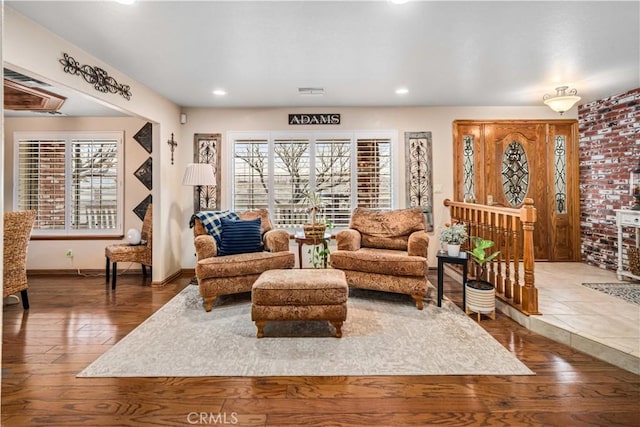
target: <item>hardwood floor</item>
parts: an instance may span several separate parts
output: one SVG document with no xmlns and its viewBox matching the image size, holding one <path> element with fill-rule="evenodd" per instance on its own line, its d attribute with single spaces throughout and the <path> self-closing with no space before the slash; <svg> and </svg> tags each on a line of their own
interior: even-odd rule
<svg viewBox="0 0 640 427">
<path fill-rule="evenodd" d="M 76 374 L 128 333 L 188 284 L 189 278 L 183 278 L 162 288 L 150 288 L 136 274 L 119 277 L 116 292 L 106 287 L 104 277 L 54 276 L 34 276 L 30 278 L 30 311 L 24 312 L 20 304 L 4 307 L 2 370 L 2 426 L 135 426 L 158 425 L 341 426 L 463 425 L 550 426 L 640 426 L 640 377 L 533 333 L 498 313 L 495 321 L 482 319 L 481 325 L 537 374 L 532 376 L 312 377 L 228 378 L 75 378 Z M 460 286 L 447 280 L 444 293 L 457 303 L 461 302 Z M 429 278 L 436 283 L 434 270 Z"/>
</svg>

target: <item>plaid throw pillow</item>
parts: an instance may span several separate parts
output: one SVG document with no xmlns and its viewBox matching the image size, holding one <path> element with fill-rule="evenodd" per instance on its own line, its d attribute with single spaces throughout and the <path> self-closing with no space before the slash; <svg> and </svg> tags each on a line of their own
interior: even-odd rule
<svg viewBox="0 0 640 427">
<path fill-rule="evenodd" d="M 227 218 L 233 220 L 238 220 L 239 216 L 234 212 L 228 210 L 224 211 L 201 211 L 194 214 L 202 223 L 205 229 L 215 240 L 219 249 L 221 243 L 222 223 L 222 218 Z"/>
</svg>

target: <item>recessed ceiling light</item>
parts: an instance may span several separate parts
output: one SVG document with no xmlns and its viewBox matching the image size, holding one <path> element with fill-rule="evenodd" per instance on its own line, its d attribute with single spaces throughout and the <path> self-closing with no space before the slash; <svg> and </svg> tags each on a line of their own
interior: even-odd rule
<svg viewBox="0 0 640 427">
<path fill-rule="evenodd" d="M 406 88 L 399 88 L 394 92 L 398 95 L 404 95 L 408 93 L 410 91 Z"/>
<path fill-rule="evenodd" d="M 409 0 L 389 0 L 391 3 L 400 5 L 409 2 Z"/>
<path fill-rule="evenodd" d="M 225 90 L 221 89 L 217 89 L 213 91 L 213 94 L 217 96 L 223 96 L 227 94 L 227 92 Z"/>
<path fill-rule="evenodd" d="M 118 3 L 125 5 L 131 5 L 136 1 L 134 0 L 114 0 Z"/>
</svg>

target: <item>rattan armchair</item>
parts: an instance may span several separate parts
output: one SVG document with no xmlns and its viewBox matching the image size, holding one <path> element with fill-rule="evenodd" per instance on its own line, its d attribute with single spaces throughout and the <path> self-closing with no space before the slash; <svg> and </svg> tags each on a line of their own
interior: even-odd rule
<svg viewBox="0 0 640 427">
<path fill-rule="evenodd" d="M 149 204 L 145 214 L 141 231 L 141 244 L 137 245 L 123 244 L 116 244 L 105 247 L 106 267 L 106 281 L 108 284 L 110 277 L 110 263 L 112 263 L 111 286 L 112 290 L 116 288 L 117 267 L 117 262 L 131 262 L 140 263 L 142 267 L 143 278 L 147 276 L 146 266 L 152 267 L 152 204 Z"/>
<path fill-rule="evenodd" d="M 4 213 L 4 233 L 3 278 L 3 297 L 5 297 L 20 292 L 23 306 L 25 310 L 29 309 L 27 273 L 26 272 L 27 249 L 36 216 L 36 211 L 31 211 L 9 212 Z"/>
</svg>

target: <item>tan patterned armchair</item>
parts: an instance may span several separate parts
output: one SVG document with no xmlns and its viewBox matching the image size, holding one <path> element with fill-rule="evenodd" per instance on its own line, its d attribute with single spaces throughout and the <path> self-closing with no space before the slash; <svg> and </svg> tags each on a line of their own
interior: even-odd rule
<svg viewBox="0 0 640 427">
<path fill-rule="evenodd" d="M 338 232 L 336 236 L 338 250 L 330 253 L 332 267 L 344 271 L 349 286 L 360 288 L 411 295 L 420 311 L 423 307 L 423 297 L 427 294 L 428 281 L 427 277 L 428 269 L 428 238 L 424 214 L 421 209 L 416 208 L 387 211 L 380 211 L 356 207 L 352 215 L 349 229 Z"/>
<path fill-rule="evenodd" d="M 207 312 L 211 311 L 213 302 L 218 296 L 252 291 L 253 284 L 264 271 L 278 269 L 289 269 L 293 267 L 295 262 L 294 252 L 289 251 L 290 236 L 287 231 L 273 229 L 268 210 L 262 209 L 254 211 L 233 213 L 237 219 L 246 220 L 253 220 L 260 218 L 259 239 L 263 246 L 258 250 L 252 252 L 223 255 L 219 253 L 219 242 L 205 228 L 201 219 L 194 215 L 193 221 L 194 231 L 194 240 L 197 257 L 197 262 L 195 270 L 200 293 L 204 301 L 204 307 Z M 246 240 L 246 235 L 242 234 L 240 240 Z M 224 230 L 219 237 L 224 238 Z"/>
<path fill-rule="evenodd" d="M 3 251 L 3 298 L 20 291 L 22 300 L 23 309 L 28 311 L 29 307 L 27 274 L 26 267 L 28 245 L 37 214 L 35 210 L 30 211 L 8 212 L 4 212 Z"/>
</svg>

